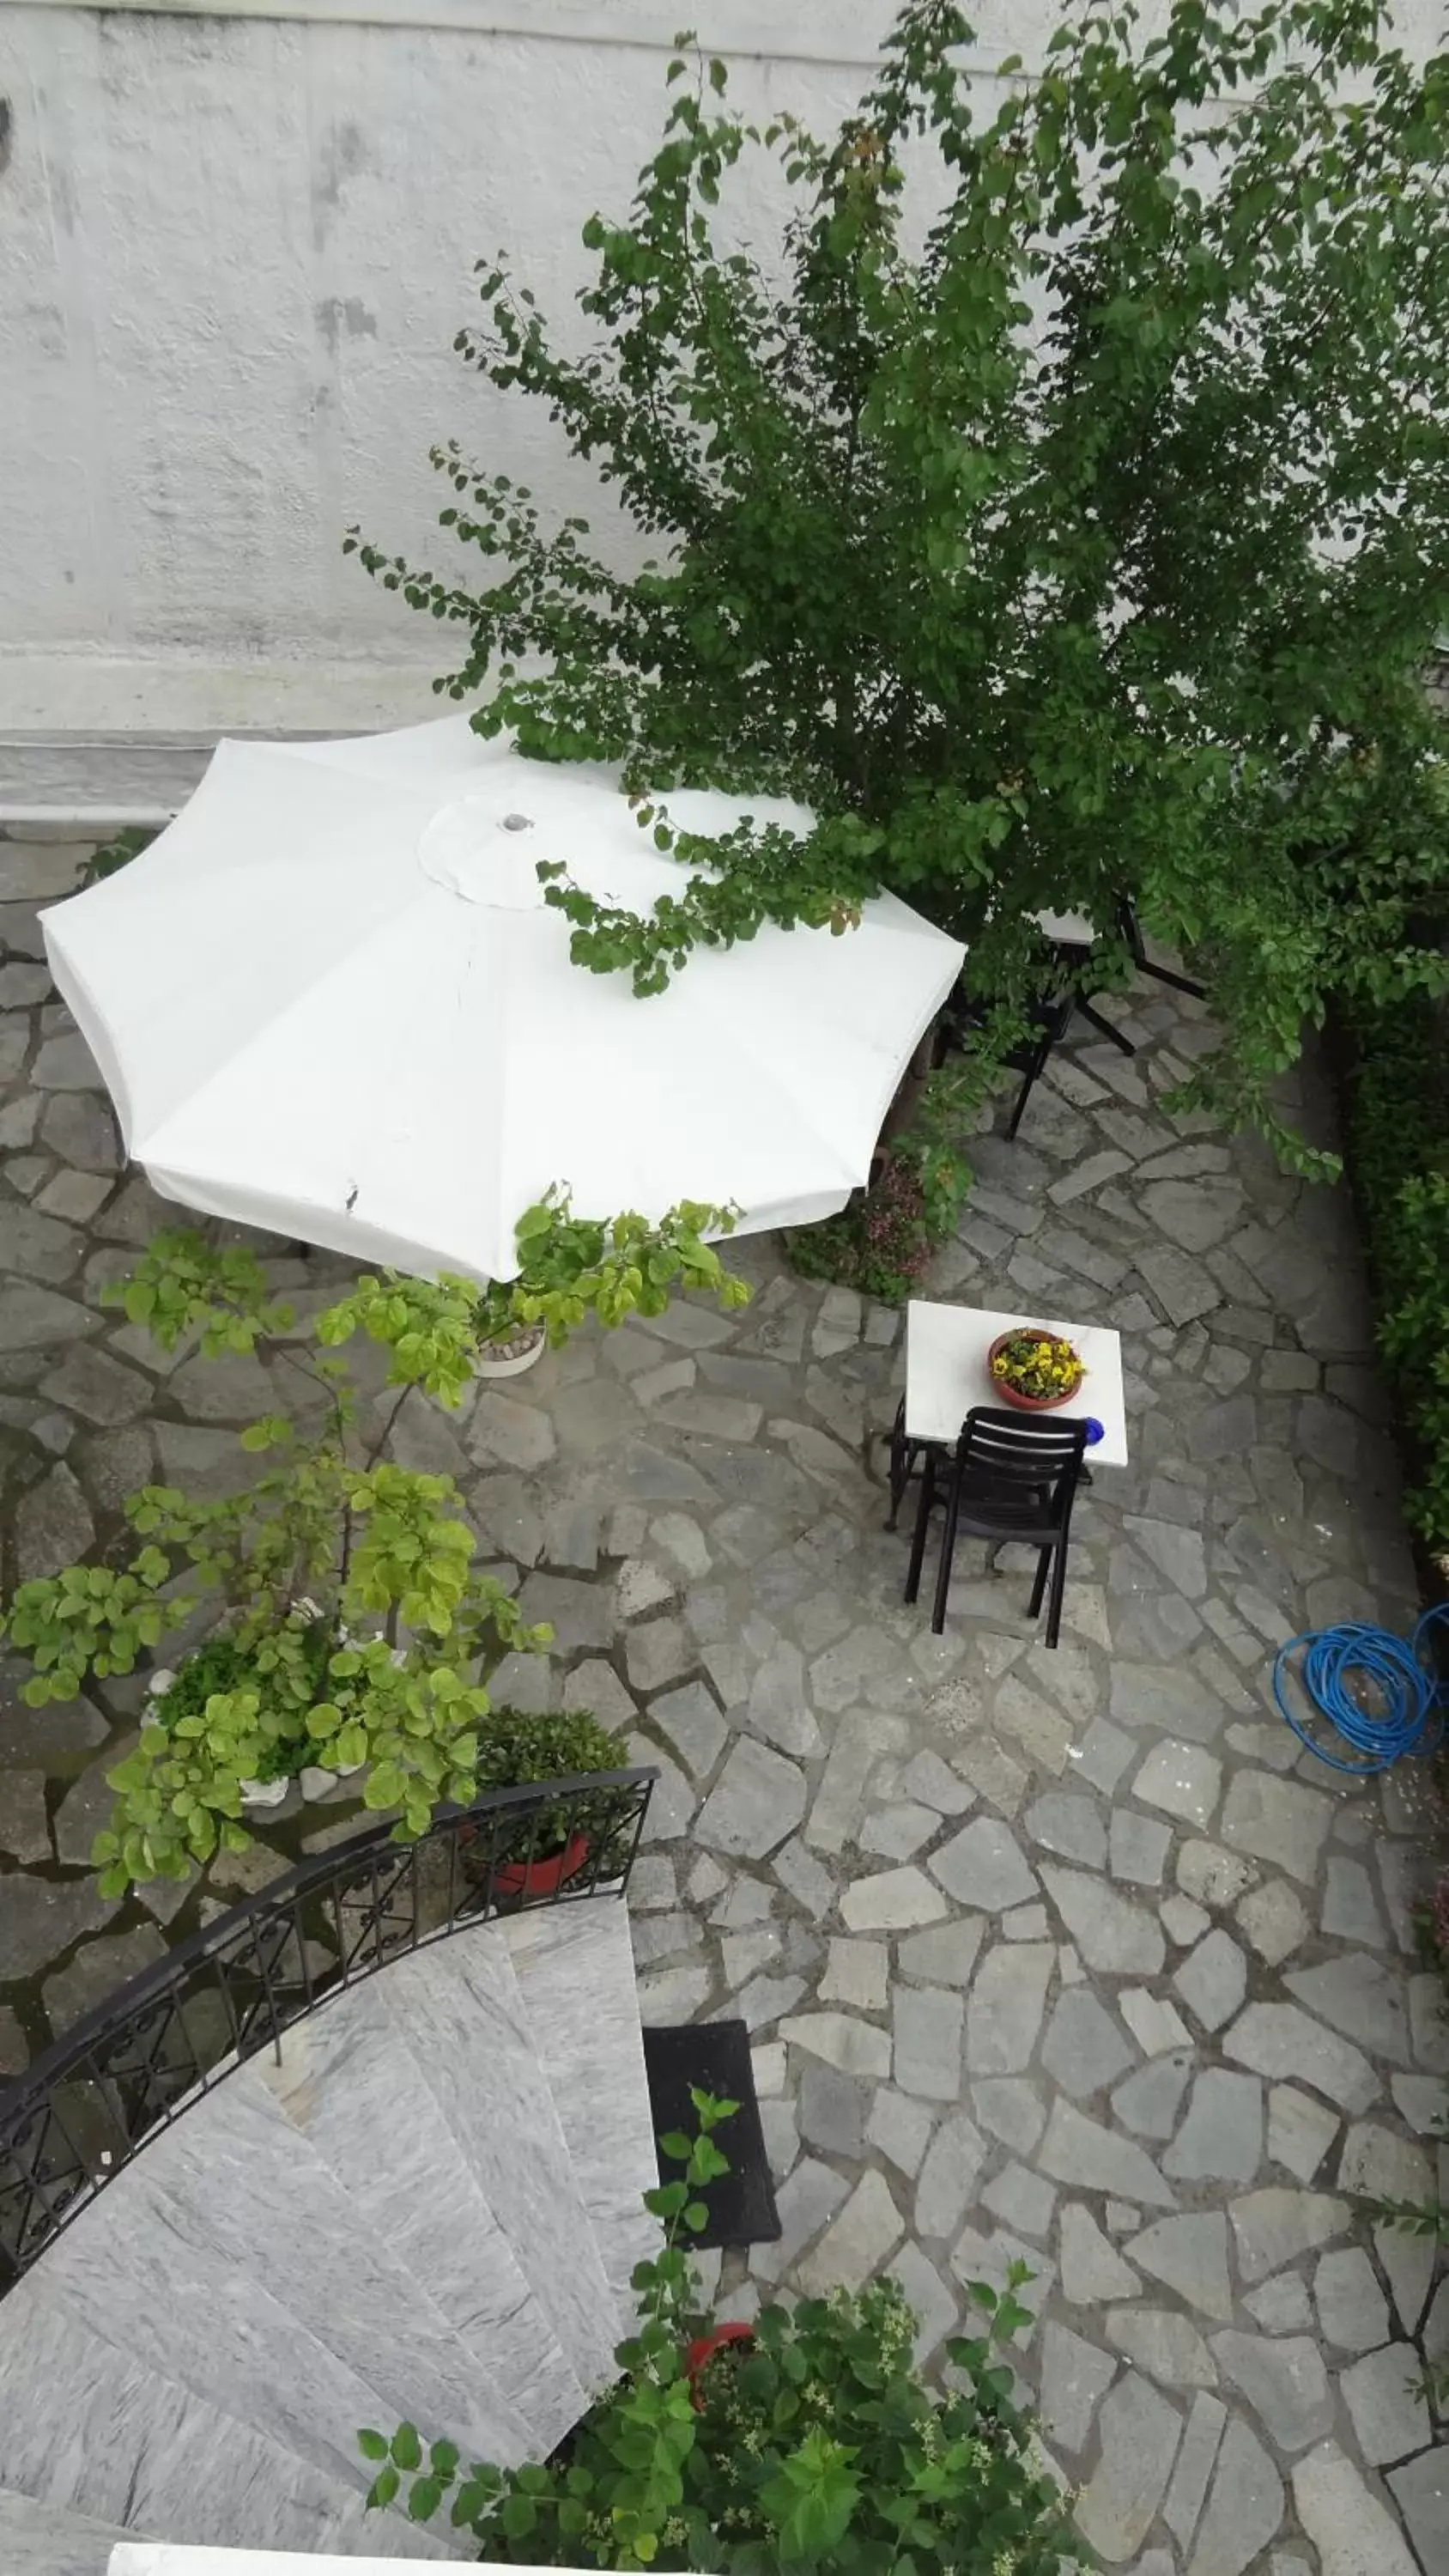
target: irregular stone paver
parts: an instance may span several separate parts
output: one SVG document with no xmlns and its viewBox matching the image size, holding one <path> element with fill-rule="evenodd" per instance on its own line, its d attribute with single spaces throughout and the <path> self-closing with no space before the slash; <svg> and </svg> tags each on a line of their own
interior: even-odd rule
<svg viewBox="0 0 1449 2576">
<path fill-rule="evenodd" d="M 1429 2572 L 1449 2563 L 1449 2447 L 1441 2442 L 1435 2449 L 1424 2452 L 1407 2465 L 1390 2473 L 1387 2481 L 1417 2549 L 1422 2567 Z"/>
<path fill-rule="evenodd" d="M 1217 2371 L 1206 2345 L 1191 2321 L 1179 2313 L 1133 2306 L 1110 2310 L 1103 2324 L 1107 2339 L 1159 2384 L 1170 2387 L 1205 2389 L 1216 2385 Z"/>
<path fill-rule="evenodd" d="M 1043 1864 L 1041 1877 L 1088 1967 L 1112 1975 L 1152 1976 L 1161 1968 L 1165 1955 L 1165 1941 L 1154 1915 L 1136 1901 L 1126 1898 L 1100 1878 L 1050 1864 Z"/>
<path fill-rule="evenodd" d="M 1194 2398 L 1163 2510 L 1163 2519 L 1179 2543 L 1189 2542 L 1197 2525 L 1227 2421 L 1227 2410 L 1217 2398 L 1203 2390 Z"/>
<path fill-rule="evenodd" d="M 1207 2212 L 1159 2220 L 1128 2242 L 1125 2250 L 1132 2262 L 1154 2279 L 1176 2290 L 1198 2312 L 1226 2324 L 1233 2312 L 1233 2295 L 1229 2274 L 1227 2225 L 1221 2213 Z"/>
<path fill-rule="evenodd" d="M 1009 2074 L 1027 2067 L 1033 2057 L 1056 1957 L 1050 1944 L 1004 1945 L 990 1954 L 978 1970 L 970 1992 L 966 2036 L 966 2065 L 972 2076 Z"/>
<path fill-rule="evenodd" d="M 1174 1126 L 1157 1102 L 1211 1037 L 1200 1006 L 1145 983 L 1132 996 L 1133 1063 L 1075 1041 L 1053 1058 L 1016 1141 L 973 1139 L 981 1185 L 930 1293 L 1115 1322 L 1125 1338 L 1131 1465 L 1099 1472 L 1075 1519 L 1061 1647 L 1049 1654 L 1024 1614 L 1031 1569 L 962 1542 L 944 1637 L 901 1601 L 906 1537 L 884 1533 L 880 1446 L 903 1374 L 899 1316 L 788 1276 L 768 1239 L 737 1247 L 759 1293 L 739 1316 L 687 1304 L 607 1338 L 588 1334 L 449 1422 L 403 1423 L 397 1454 L 456 1474 L 496 1570 L 558 1629 L 552 1664 L 511 1657 L 501 1681 L 526 1706 L 589 1706 L 662 1780 L 631 1895 L 646 2019 L 739 2014 L 749 2024 L 785 2234 L 725 2266 L 725 2305 L 889 2268 L 924 2314 L 923 2353 L 954 2330 L 972 2277 L 1000 2280 L 1015 2251 L 1037 2274 L 1015 2363 L 1110 2565 L 1158 2576 L 1410 2576 L 1406 2524 L 1431 2575 L 1448 2563 L 1444 2470 L 1403 2361 L 1449 2327 L 1431 2246 L 1365 2222 L 1356 2199 L 1430 2188 L 1449 2054 L 1441 1985 L 1415 1962 L 1412 1916 L 1444 1812 L 1425 1812 L 1419 1770 L 1349 1783 L 1320 1772 L 1278 1725 L 1267 1688 L 1276 1643 L 1324 1618 L 1372 1616 L 1403 1632 L 1414 1606 L 1344 1197 L 1286 1179 L 1256 1146 Z M 219 1494 L 239 1480 L 235 1427 L 278 1400 L 266 1364 L 167 1359 L 93 1296 L 165 1211 L 120 1164 L 113 1116 L 37 964 L 0 967 L 0 1408 L 18 1567 L 116 1538 L 121 1497 L 159 1471 Z M 0 2054 L 7 2065 L 156 1947 L 193 1931 L 211 1891 L 163 1889 L 109 1910 L 77 1874 L 135 1704 L 118 1684 L 68 1708 L 24 1710 L 0 1666 Z M 222 1900 L 277 1874 L 316 1822 L 291 1804 L 254 1853 L 213 1873 Z M 262 1249 L 278 1290 L 335 1293 L 346 1265 Z"/>
<path fill-rule="evenodd" d="M 1250 2004 L 1224 2036 L 1222 2046 L 1227 2057 L 1270 2077 L 1295 2077 L 1322 2092 L 1346 2110 L 1363 2109 L 1377 2099 L 1382 2087 L 1365 2055 L 1292 2004 Z"/>
<path fill-rule="evenodd" d="M 1042 2345 L 1040 2404 L 1042 2427 L 1053 2446 L 1069 2453 L 1079 2453 L 1086 2445 L 1100 2401 L 1116 2374 L 1118 2361 L 1063 2325 L 1052 2320 L 1044 2330 Z"/>
<path fill-rule="evenodd" d="M 1397 2461 L 1424 2449 L 1433 2438 L 1428 2408 L 1417 2384 L 1421 2374 L 1420 2356 L 1412 2345 L 1399 2341 L 1368 2354 L 1342 2372 L 1339 2383 L 1363 2457 L 1374 2465 Z"/>
<path fill-rule="evenodd" d="M 948 1841 L 930 1863 L 935 1877 L 958 1904 L 995 1914 L 1035 1896 L 1038 1889 L 1011 1828 L 995 1819 L 983 1816 L 974 1818 Z"/>
<path fill-rule="evenodd" d="M 1326 2433 L 1334 2416 L 1327 2373 L 1317 2345 L 1306 2338 L 1256 2335 L 1233 2330 L 1212 2337 L 1212 2353 L 1225 2377 L 1244 2393 L 1281 2451 L 1292 2454 Z"/>
<path fill-rule="evenodd" d="M 905 1866 L 853 1882 L 842 1894 L 841 1917 L 852 1932 L 904 1931 L 938 1921 L 949 1910 L 942 1892 L 917 1867 Z"/>
<path fill-rule="evenodd" d="M 1122 2565 L 1131 2558 L 1151 2528 L 1171 2473 L 1181 2432 L 1181 2419 L 1175 2408 L 1144 2378 L 1133 2371 L 1106 2397 L 1099 2413 L 1101 2459 L 1079 2502 L 1078 2521 L 1088 2540 L 1111 2565 Z"/>
<path fill-rule="evenodd" d="M 1063 2206 L 1060 2233 L 1063 2292 L 1074 2307 L 1092 2307 L 1105 2302 L 1132 2298 L 1142 2287 L 1139 2277 L 1114 2249 L 1085 2205 L 1071 2200 Z"/>
<path fill-rule="evenodd" d="M 1391 2513 L 1363 2475 L 1336 2444 L 1325 2441 L 1293 2470 L 1293 2499 L 1305 2534 L 1318 2551 L 1321 2576 L 1420 2576 L 1413 2557 Z M 1434 2576 L 1433 2560 L 1424 2560 L 1427 2576 Z"/>
<path fill-rule="evenodd" d="M 1314 2268 L 1313 2289 L 1321 2335 L 1326 2344 L 1349 2353 L 1364 2353 L 1386 2342 L 1391 2330 L 1388 2304 L 1366 2252 L 1358 2247 L 1325 2253 Z"/>
<path fill-rule="evenodd" d="M 1351 2215 L 1347 2203 L 1330 2195 L 1272 2187 L 1234 2199 L 1230 2207 L 1239 2274 L 1245 2282 L 1254 2283 L 1299 2256 L 1320 2247 L 1345 2231 Z"/>
<path fill-rule="evenodd" d="M 1163 2157 L 1164 2170 L 1175 2177 L 1192 2181 L 1251 2181 L 1259 2168 L 1262 2152 L 1262 2087 L 1256 2080 L 1210 2065 L 1196 2076 L 1185 2120 Z"/>
<path fill-rule="evenodd" d="M 1222 1928 L 1213 1929 L 1175 1972 L 1171 1983 L 1206 2031 L 1216 2032 L 1243 2003 L 1247 1989 L 1247 1966 L 1242 1952 Z"/>
<path fill-rule="evenodd" d="M 1241 2576 L 1261 2563 L 1259 2555 L 1281 2526 L 1285 2502 L 1284 2483 L 1267 2449 L 1244 2420 L 1236 2417 L 1228 2422 L 1218 2454 L 1208 2503 L 1187 2570 L 1187 2576 Z M 1200 2397 L 1198 2408 L 1213 2403 Z M 1168 2495 L 1168 2519 L 1174 2498 Z"/>
</svg>

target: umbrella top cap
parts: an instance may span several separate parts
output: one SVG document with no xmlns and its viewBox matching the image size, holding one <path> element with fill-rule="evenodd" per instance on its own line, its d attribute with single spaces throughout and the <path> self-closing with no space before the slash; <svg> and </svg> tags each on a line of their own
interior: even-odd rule
<svg viewBox="0 0 1449 2576">
<path fill-rule="evenodd" d="M 514 911 L 539 909 L 543 903 L 543 891 L 536 872 L 538 861 L 567 854 L 552 847 L 557 834 L 542 828 L 528 809 L 497 793 L 468 795 L 444 804 L 425 827 L 418 844 L 418 862 L 426 876 L 461 900 L 486 907 Z"/>
</svg>

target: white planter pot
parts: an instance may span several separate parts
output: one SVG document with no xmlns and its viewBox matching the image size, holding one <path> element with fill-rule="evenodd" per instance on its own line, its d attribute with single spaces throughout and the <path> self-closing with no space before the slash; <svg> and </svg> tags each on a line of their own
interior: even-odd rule
<svg viewBox="0 0 1449 2576">
<path fill-rule="evenodd" d="M 275 1808 L 284 1803 L 291 1785 L 289 1776 L 265 1783 L 254 1780 L 240 1782 L 242 1808 L 249 1810 L 266 1810 Z"/>
<path fill-rule="evenodd" d="M 537 1364 L 546 1346 L 546 1335 L 544 1326 L 538 1326 L 535 1340 L 521 1353 L 511 1356 L 489 1357 L 489 1345 L 483 1344 L 475 1364 L 475 1374 L 480 1378 L 509 1378 L 522 1374 Z"/>
</svg>

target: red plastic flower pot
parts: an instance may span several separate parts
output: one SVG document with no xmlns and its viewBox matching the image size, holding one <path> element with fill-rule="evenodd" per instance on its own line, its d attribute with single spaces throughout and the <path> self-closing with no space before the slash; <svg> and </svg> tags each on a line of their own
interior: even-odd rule
<svg viewBox="0 0 1449 2576">
<path fill-rule="evenodd" d="M 496 1865 L 492 1873 L 492 1893 L 503 1898 L 551 1896 L 582 1869 L 589 1855 L 588 1837 L 577 1832 L 556 1852 L 525 1861 L 506 1860 Z"/>
<path fill-rule="evenodd" d="M 722 2347 L 736 2343 L 752 2346 L 754 2341 L 753 2329 L 744 2322 L 727 2322 L 688 2344 L 684 2357 L 685 2374 L 691 2383 L 692 2401 L 697 2410 L 703 2406 L 702 2376 L 712 2358 Z"/>
</svg>

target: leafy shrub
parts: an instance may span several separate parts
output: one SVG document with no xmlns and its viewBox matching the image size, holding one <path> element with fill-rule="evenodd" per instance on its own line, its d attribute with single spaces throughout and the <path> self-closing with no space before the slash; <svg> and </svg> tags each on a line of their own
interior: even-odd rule
<svg viewBox="0 0 1449 2576">
<path fill-rule="evenodd" d="M 811 1226 L 791 1230 L 786 1241 L 790 1262 L 802 1276 L 829 1280 L 887 1304 L 900 1304 L 917 1293 L 941 1240 L 927 1223 L 925 1189 L 911 1159 L 900 1150 L 887 1148 L 878 1177 L 842 1211 Z"/>
<path fill-rule="evenodd" d="M 919 1288 L 935 1252 L 951 1239 L 974 1174 L 959 1141 L 973 1129 L 997 1082 L 1003 1062 L 1023 1033 L 1022 1014 L 1004 1003 L 987 1013 L 975 1013 L 970 1051 L 950 1057 L 910 1092 L 905 1117 L 888 1137 L 875 1178 L 836 1216 L 789 1233 L 786 1244 L 792 1265 L 801 1275 L 829 1279 L 889 1304 L 901 1304 Z"/>
<path fill-rule="evenodd" d="M 1061 2497 L 1037 2465 L 1002 2352 L 1027 2318 L 1015 2294 L 1029 2274 L 1014 2264 L 1006 2292 L 971 2286 L 983 2331 L 946 2346 L 956 2376 L 943 2396 L 929 2391 L 911 2356 L 916 2321 L 893 2282 L 761 2311 L 750 2348 L 735 2345 L 707 2362 L 696 2387 L 685 2364 L 690 2342 L 710 2329 L 682 2240 L 707 2222 L 699 2190 L 730 2168 L 714 2136 L 738 2106 L 693 2092 L 699 2133 L 666 2135 L 661 2150 L 684 2167 L 684 2178 L 645 2194 L 646 2206 L 665 2223 L 664 2250 L 635 2269 L 638 2331 L 617 2350 L 622 2380 L 595 2405 L 555 2461 L 508 2470 L 462 2461 L 451 2441 L 423 2445 L 415 2426 L 359 2434 L 360 2447 L 378 2469 L 369 2502 L 385 2506 L 404 2494 L 411 2516 L 426 2523 L 448 2503 L 453 2528 L 472 2532 L 486 2561 L 631 2570 L 737 2568 L 759 2576 L 894 2572 L 899 2576 L 1060 2576 L 1089 2563 Z"/>
<path fill-rule="evenodd" d="M 479 1747 L 478 1780 L 481 1789 L 534 1783 L 620 1768 L 620 1744 L 591 1715 L 577 1710 L 554 1715 L 525 1712 L 506 1706 L 491 1708 Z"/>
<path fill-rule="evenodd" d="M 604 1773 L 623 1768 L 622 1746 L 590 1714 L 575 1711 L 552 1715 L 527 1713 L 507 1706 L 495 1706 L 480 1731 L 476 1777 L 479 1791 L 560 1780 L 577 1774 Z M 530 1835 L 539 1858 L 561 1847 L 571 1831 L 583 1829 L 595 1839 L 609 1840 L 611 1819 L 607 1803 L 593 1802 L 591 1806 L 546 1807 L 529 1817 Z"/>
<path fill-rule="evenodd" d="M 541 1321 L 558 1344 L 591 1314 L 610 1327 L 632 1312 L 658 1315 L 679 1289 L 709 1289 L 727 1309 L 747 1300 L 749 1287 L 726 1272 L 702 1230 L 730 1231 L 734 1212 L 685 1201 L 654 1224 L 629 1212 L 604 1223 L 574 1219 L 566 1190 L 551 1190 L 518 1224 L 519 1280 L 482 1291 L 470 1280 L 367 1276 L 314 1322 L 315 1345 L 288 1343 L 287 1360 L 311 1382 L 313 1420 L 269 1414 L 240 1433 L 240 1447 L 274 1462 L 240 1491 L 203 1503 L 170 1486 L 146 1486 L 122 1505 L 138 1549 L 120 1569 L 79 1565 L 20 1585 L 0 1614 L 0 1633 L 28 1655 L 32 1669 L 21 1695 L 30 1706 L 74 1697 L 88 1676 L 126 1675 L 215 1590 L 225 1603 L 221 1632 L 186 1659 L 161 1700 L 152 1700 L 136 1749 L 109 1775 L 116 1806 L 92 1853 L 107 1895 L 158 1876 L 179 1877 L 250 1840 L 241 1821 L 241 1781 L 285 1777 L 313 1758 L 328 1768 L 364 1770 L 363 1804 L 396 1817 L 395 1839 L 418 1837 L 442 1802 L 471 1803 L 479 1783 L 479 1723 L 490 1707 L 479 1673 L 510 1647 L 540 1648 L 551 1632 L 526 1626 L 514 1600 L 476 1564 L 477 1544 L 452 1479 L 406 1469 L 382 1456 L 402 1405 L 418 1391 L 456 1407 L 494 1324 Z M 169 1352 L 193 1332 L 204 1356 L 250 1351 L 293 1325 L 250 1248 L 216 1248 L 197 1231 L 158 1235 L 130 1273 L 101 1293 Z M 378 1438 L 363 1441 L 357 1392 L 338 1349 L 360 1332 L 387 1349 L 395 1401 Z M 524 1773 L 526 1779 L 616 1764 L 612 1742 L 573 1719 L 579 1762 Z M 500 1782 L 501 1733 L 482 1786 Z"/>
<path fill-rule="evenodd" d="M 182 1720 L 204 1717 L 214 1696 L 246 1691 L 255 1697 L 257 1724 L 265 1739 L 252 1777 L 263 1784 L 296 1776 L 317 1755 L 306 1729 L 307 1710 L 324 1697 L 331 1632 L 321 1617 L 290 1622 L 286 1639 L 292 1651 L 281 1658 L 267 1639 L 248 1646 L 231 1633 L 215 1634 L 187 1656 L 162 1691 L 153 1684 L 148 1704 L 148 1717 L 174 1738 Z"/>
<path fill-rule="evenodd" d="M 529 490 L 448 442 L 433 450 L 461 560 L 440 572 L 349 537 L 367 571 L 457 638 L 446 688 L 532 755 L 620 762 L 642 828 L 680 863 L 678 890 L 641 917 L 555 876 L 545 897 L 566 915 L 576 961 L 656 993 L 699 946 L 746 938 L 764 921 L 844 932 L 882 884 L 967 941 L 973 994 L 1024 1001 L 1039 970 L 1038 910 L 1079 910 L 1105 930 L 1128 897 L 1146 931 L 1202 955 L 1226 1043 L 1192 1069 L 1190 1095 L 1280 1137 L 1270 1087 L 1334 992 L 1400 993 L 1439 980 L 1447 854 L 1432 808 L 1446 737 L 1417 680 L 1449 601 L 1449 338 L 1436 281 L 1449 267 L 1445 62 L 1393 46 L 1373 0 L 1174 0 L 1162 11 L 1067 0 L 1036 64 L 993 65 L 952 0 L 907 0 L 858 105 L 818 137 L 788 112 L 757 128 L 729 104 L 727 67 L 682 49 L 668 67 L 664 132 L 629 206 L 589 217 L 583 317 L 552 322 L 505 252 L 480 262 L 481 313 L 456 346 L 489 387 L 533 402 L 628 513 L 647 561 L 627 578 L 574 515 L 552 525 Z M 815 807 L 813 831 L 744 826 L 712 842 L 675 827 L 667 799 L 679 784 L 793 792 Z M 783 208 L 774 240 L 721 201 L 763 161 L 761 201 Z"/>
<path fill-rule="evenodd" d="M 1437 1558 L 1449 1558 L 1449 1042 L 1439 1010 L 1427 997 L 1417 996 L 1385 1009 L 1359 1003 L 1344 1014 L 1351 1056 L 1346 1079 L 1346 1148 L 1379 1315 L 1379 1341 L 1408 1441 L 1410 1470 L 1405 1512 Z"/>
<path fill-rule="evenodd" d="M 1370 2217 L 1399 2231 L 1449 2249 L 1449 2202 L 1436 2195 L 1424 2202 L 1373 2200 L 1366 2205 Z M 1449 1874 L 1446 1870 L 1420 1914 L 1418 1926 L 1423 1953 L 1445 1981 L 1446 1995 L 1440 2010 L 1449 2015 Z M 1428 2354 L 1420 2386 L 1427 2401 L 1442 2413 L 1449 2413 L 1449 2345 Z M 1442 2145 L 1449 2149 L 1449 2104 L 1435 2125 Z"/>
<path fill-rule="evenodd" d="M 81 890 L 95 884 L 118 872 L 144 851 L 158 835 L 154 829 L 133 826 L 123 829 L 110 841 L 93 850 L 83 864 L 78 881 Z"/>
<path fill-rule="evenodd" d="M 391 1383 L 419 1383 L 440 1401 L 456 1406 L 482 1348 L 541 1324 L 551 1345 L 560 1347 L 591 1313 L 609 1330 L 632 1315 L 658 1316 L 680 1292 L 712 1293 L 726 1312 L 749 1302 L 750 1285 L 727 1271 L 707 1235 L 732 1233 L 739 1210 L 683 1200 L 654 1222 L 631 1210 L 608 1219 L 578 1217 L 566 1187 L 554 1185 L 519 1218 L 516 1229 L 517 1276 L 479 1288 L 470 1280 L 444 1275 L 432 1283 L 366 1276 L 319 1324 L 319 1338 L 329 1345 L 343 1344 L 358 1328 L 394 1350 Z"/>
</svg>

